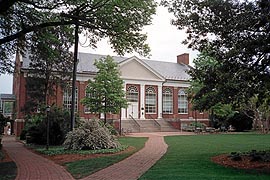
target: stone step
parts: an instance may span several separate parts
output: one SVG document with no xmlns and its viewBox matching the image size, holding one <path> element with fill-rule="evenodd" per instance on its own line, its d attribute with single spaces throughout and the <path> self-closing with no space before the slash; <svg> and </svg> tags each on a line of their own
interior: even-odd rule
<svg viewBox="0 0 270 180">
<path fill-rule="evenodd" d="M 136 120 L 136 122 L 133 120 L 123 120 L 121 126 L 124 132 L 128 133 L 135 132 L 173 132 L 180 131 L 177 129 L 173 128 L 170 124 L 170 123 L 165 120 L 161 119 L 161 120 L 159 119 L 155 121 L 153 120 Z M 141 127 L 138 127 L 138 123 L 139 125 Z"/>
</svg>

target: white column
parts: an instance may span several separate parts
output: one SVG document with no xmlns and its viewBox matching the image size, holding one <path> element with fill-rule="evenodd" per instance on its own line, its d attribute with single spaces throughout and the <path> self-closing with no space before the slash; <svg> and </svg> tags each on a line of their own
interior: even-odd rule
<svg viewBox="0 0 270 180">
<path fill-rule="evenodd" d="M 145 119 L 145 85 L 141 84 L 140 89 L 140 100 L 141 106 L 140 109 L 141 107 L 140 112 L 141 114 L 140 119 Z M 143 107 L 143 111 L 142 109 Z"/>
<path fill-rule="evenodd" d="M 158 86 L 158 118 L 161 119 L 162 117 L 162 86 Z"/>
<path fill-rule="evenodd" d="M 122 121 L 123 119 L 127 119 L 126 116 L 126 108 L 121 108 L 121 117 Z M 126 91 L 126 83 L 124 80 L 124 84 L 123 89 L 125 93 Z"/>
<path fill-rule="evenodd" d="M 122 120 L 126 119 L 126 109 L 125 108 L 121 108 L 121 118 Z"/>
</svg>

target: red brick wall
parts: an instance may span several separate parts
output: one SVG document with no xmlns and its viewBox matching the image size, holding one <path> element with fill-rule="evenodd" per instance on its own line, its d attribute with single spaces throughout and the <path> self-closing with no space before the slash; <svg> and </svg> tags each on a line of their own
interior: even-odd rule
<svg viewBox="0 0 270 180">
<path fill-rule="evenodd" d="M 189 54 L 187 53 L 183 53 L 185 54 L 178 55 L 177 58 L 177 63 L 182 63 L 188 65 L 189 63 Z"/>
<path fill-rule="evenodd" d="M 21 133 L 24 127 L 25 123 L 23 119 L 17 119 L 16 121 L 15 119 L 14 126 L 14 133 L 16 137 L 20 136 Z"/>
</svg>

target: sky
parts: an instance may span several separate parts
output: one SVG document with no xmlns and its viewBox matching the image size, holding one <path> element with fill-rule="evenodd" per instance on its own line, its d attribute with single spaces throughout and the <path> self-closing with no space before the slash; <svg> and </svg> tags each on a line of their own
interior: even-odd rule
<svg viewBox="0 0 270 180">
<path fill-rule="evenodd" d="M 147 33 L 148 37 L 147 43 L 148 43 L 151 49 L 151 54 L 150 59 L 153 60 L 172 62 L 176 62 L 176 56 L 185 53 L 190 53 L 190 62 L 192 66 L 192 60 L 197 57 L 198 52 L 188 48 L 181 43 L 186 37 L 185 31 L 179 31 L 176 27 L 171 25 L 171 19 L 173 19 L 173 15 L 168 13 L 167 9 L 164 7 L 157 7 L 157 13 L 153 17 L 152 25 L 148 26 L 144 28 L 143 32 Z M 117 55 L 113 51 L 108 44 L 106 38 L 97 44 L 97 48 L 95 49 L 86 48 L 81 46 L 79 48 L 79 52 L 85 52 L 106 55 Z M 6 75 L 0 74 L 0 93 L 12 93 L 12 75 Z M 140 58 L 144 58 L 135 53 L 133 54 L 126 54 L 125 57 L 130 57 L 134 55 Z M 84 41 L 83 37 L 80 37 L 82 42 Z"/>
</svg>

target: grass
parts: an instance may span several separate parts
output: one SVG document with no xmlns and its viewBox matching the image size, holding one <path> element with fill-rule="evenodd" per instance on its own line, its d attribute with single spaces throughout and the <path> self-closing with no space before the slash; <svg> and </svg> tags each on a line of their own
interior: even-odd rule
<svg viewBox="0 0 270 180">
<path fill-rule="evenodd" d="M 137 151 L 144 147 L 145 141 L 146 143 L 147 138 L 141 138 L 125 137 L 121 137 L 120 139 L 119 137 L 119 141 L 122 145 L 131 146 L 137 148 L 133 151 L 124 153 L 116 155 L 100 157 L 96 158 L 83 160 L 67 163 L 64 165 L 66 166 L 68 171 L 72 174 L 73 177 L 77 179 L 85 177 L 99 170 L 109 166 L 126 158 Z"/>
<path fill-rule="evenodd" d="M 255 172 L 223 167 L 212 162 L 211 161 L 211 157 L 221 154 L 235 152 L 242 152 L 249 151 L 254 149 L 259 150 L 265 150 L 270 149 L 270 135 L 242 134 L 238 135 L 209 135 L 187 136 L 181 136 L 165 137 L 165 142 L 169 145 L 167 153 L 148 171 L 139 180 L 160 180 L 164 179 L 169 180 L 189 180 L 206 179 L 208 180 L 213 179 L 223 180 L 221 179 L 232 180 L 236 179 L 239 180 L 248 180 L 252 179 L 263 180 L 270 179 L 270 174 L 262 174 Z"/>
</svg>

